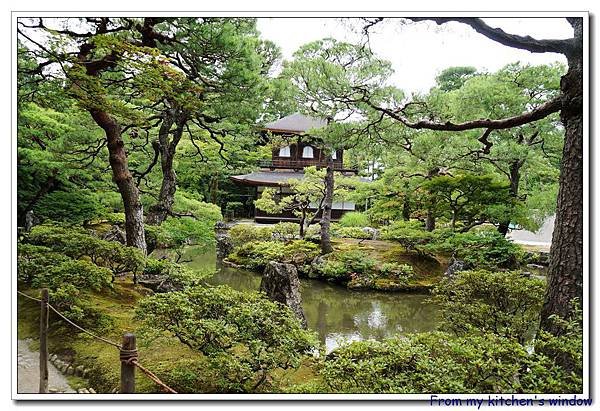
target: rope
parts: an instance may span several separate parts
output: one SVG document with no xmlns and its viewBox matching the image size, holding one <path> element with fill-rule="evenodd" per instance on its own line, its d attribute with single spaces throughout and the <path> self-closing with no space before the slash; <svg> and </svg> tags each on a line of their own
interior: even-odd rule
<svg viewBox="0 0 600 411">
<path fill-rule="evenodd" d="M 17 290 L 17 293 L 20 294 L 25 297 L 32 300 L 39 302 L 40 302 L 43 300 L 30 296 L 29 295 Z"/>
<path fill-rule="evenodd" d="M 177 392 L 162 382 L 157 376 L 147 369 L 140 364 L 137 360 L 138 359 L 135 359 L 130 362 L 132 363 L 137 367 L 145 374 L 154 382 L 158 385 L 166 392 L 174 394 L 177 394 Z"/>
<path fill-rule="evenodd" d="M 153 373 L 141 365 L 138 361 L 138 353 L 137 349 L 133 350 L 126 350 L 122 348 L 122 346 L 114 342 L 94 334 L 81 327 L 69 319 L 47 302 L 47 306 L 63 319 L 76 328 L 89 335 L 99 340 L 115 347 L 119 350 L 120 361 L 126 364 L 136 366 L 154 382 L 162 388 L 166 392 L 176 394 L 178 393 L 164 383 Z M 17 290 L 17 293 L 27 298 L 38 302 L 42 302 L 42 300 L 29 295 Z"/>
<path fill-rule="evenodd" d="M 126 364 L 130 365 L 137 361 L 138 357 L 138 353 L 137 349 L 131 350 L 120 349 L 120 361 Z"/>
<path fill-rule="evenodd" d="M 50 304 L 48 302 L 47 306 L 51 309 L 58 315 L 70 324 L 85 333 L 97 339 L 106 343 L 114 346 L 120 349 L 121 347 L 120 345 L 102 337 L 96 335 L 84 329 L 69 319 L 60 312 Z M 36 298 L 32 297 L 22 292 L 17 290 L 17 293 L 25 297 L 38 302 L 40 302 L 43 300 Z"/>
<path fill-rule="evenodd" d="M 86 330 L 73 322 L 66 317 L 55 308 L 52 305 L 48 304 L 49 309 L 50 308 L 58 315 L 70 324 L 76 328 L 89 335 L 97 339 L 113 346 L 119 349 L 122 347 L 118 344 L 102 337 L 96 335 Z"/>
</svg>

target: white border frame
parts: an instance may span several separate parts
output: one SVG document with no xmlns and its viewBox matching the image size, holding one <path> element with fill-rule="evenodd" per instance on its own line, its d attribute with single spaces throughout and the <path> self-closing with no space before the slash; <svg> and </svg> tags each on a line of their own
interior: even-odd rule
<svg viewBox="0 0 600 411">
<path fill-rule="evenodd" d="M 131 394 L 127 395 L 105 394 L 88 395 L 74 394 L 17 394 L 17 355 L 16 242 L 16 149 L 17 145 L 16 92 L 16 22 L 19 17 L 89 17 L 100 15 L 113 17 L 122 16 L 160 16 L 181 17 L 185 16 L 242 17 L 301 17 L 312 18 L 361 17 L 469 17 L 496 18 L 514 17 L 527 18 L 550 18 L 581 17 L 584 21 L 583 29 L 584 99 L 583 110 L 584 120 L 584 179 L 583 183 L 584 197 L 584 248 L 583 253 L 584 296 L 585 304 L 582 308 L 584 320 L 584 389 L 582 394 L 577 394 L 578 399 L 589 398 L 592 377 L 590 373 L 590 311 L 592 306 L 590 302 L 589 262 L 590 222 L 589 214 L 590 196 L 589 176 L 590 138 L 589 71 L 590 67 L 589 48 L 589 13 L 581 11 L 547 12 L 498 12 L 480 11 L 451 12 L 413 11 L 408 12 L 356 11 L 347 12 L 337 11 L 300 12 L 284 11 L 219 11 L 197 12 L 168 11 L 134 12 L 92 12 L 88 11 L 78 12 L 68 11 L 58 12 L 13 11 L 11 18 L 11 72 L 12 76 L 11 99 L 12 136 L 11 143 L 12 175 L 11 274 L 11 293 L 12 321 L 11 350 L 12 368 L 11 391 L 13 400 L 223 400 L 419 400 L 429 402 L 432 394 L 176 394 Z M 506 398 L 539 400 L 562 397 L 566 399 L 573 398 L 571 394 L 437 394 L 438 398 L 453 399 L 483 399 L 485 403 L 490 398 Z"/>
</svg>

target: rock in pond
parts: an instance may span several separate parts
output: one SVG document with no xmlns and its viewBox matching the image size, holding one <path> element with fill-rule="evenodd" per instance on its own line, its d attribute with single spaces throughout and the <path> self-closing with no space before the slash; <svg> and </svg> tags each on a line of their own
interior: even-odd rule
<svg viewBox="0 0 600 411">
<path fill-rule="evenodd" d="M 266 266 L 260 285 L 260 291 L 265 292 L 269 299 L 286 305 L 291 308 L 300 320 L 304 328 L 308 327 L 302 307 L 302 302 L 300 290 L 300 284 L 296 267 L 291 264 L 282 263 L 271 261 Z"/>
</svg>

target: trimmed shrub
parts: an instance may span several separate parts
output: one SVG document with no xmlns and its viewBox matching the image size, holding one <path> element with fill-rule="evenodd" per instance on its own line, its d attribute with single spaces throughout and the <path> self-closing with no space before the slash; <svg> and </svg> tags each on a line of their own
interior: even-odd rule
<svg viewBox="0 0 600 411">
<path fill-rule="evenodd" d="M 248 224 L 237 224 L 227 231 L 234 247 L 239 247 L 251 242 L 272 241 L 272 230 L 270 226 L 261 227 Z"/>
<path fill-rule="evenodd" d="M 451 235 L 444 233 L 438 237 L 440 239 L 436 243 L 426 247 L 429 251 L 448 255 L 452 255 L 456 258 L 464 261 L 474 268 L 491 269 L 499 267 L 502 268 L 513 268 L 517 266 L 523 255 L 522 248 L 508 240 L 494 229 L 482 229 L 463 233 L 455 233 Z"/>
<path fill-rule="evenodd" d="M 322 384 L 296 387 L 296 391 L 309 392 L 362 393 L 487 393 L 532 393 L 581 392 L 582 382 L 580 378 L 557 365 L 554 359 L 538 351 L 531 353 L 514 339 L 500 337 L 494 334 L 472 334 L 456 336 L 441 332 L 408 335 L 382 341 L 368 341 L 356 342 L 342 347 L 329 354 L 323 363 L 320 373 Z"/>
<path fill-rule="evenodd" d="M 414 277 L 414 271 L 412 266 L 405 264 L 399 264 L 391 262 L 383 263 L 379 269 L 380 274 L 385 277 L 390 278 L 398 282 L 406 283 Z"/>
<path fill-rule="evenodd" d="M 331 225 L 331 232 L 332 236 L 337 237 L 344 238 L 367 239 L 371 239 L 372 235 L 366 232 L 362 228 L 356 227 L 345 227 L 335 223 Z"/>
<path fill-rule="evenodd" d="M 311 262 L 319 253 L 319 246 L 313 243 L 303 240 L 295 240 L 288 243 L 276 241 L 257 241 L 247 243 L 235 249 L 233 253 L 228 256 L 228 260 L 234 263 L 239 264 L 252 269 L 261 269 L 265 267 L 269 261 L 274 261 L 292 263 L 300 266 Z"/>
<path fill-rule="evenodd" d="M 430 232 L 424 230 L 420 222 L 416 221 L 397 221 L 390 225 L 383 228 L 381 234 L 381 238 L 387 240 L 395 241 L 399 243 L 408 251 L 416 251 L 422 253 L 424 249 L 423 247 L 434 239 L 434 235 Z"/>
<path fill-rule="evenodd" d="M 136 317 L 143 321 L 143 332 L 146 338 L 159 338 L 169 333 L 191 348 L 205 354 L 207 361 L 206 371 L 210 376 L 209 381 L 221 392 L 251 392 L 269 382 L 269 373 L 274 370 L 298 367 L 305 356 L 311 353 L 318 344 L 314 333 L 302 329 L 300 321 L 287 306 L 270 301 L 262 294 L 236 291 L 226 286 L 213 287 L 194 287 L 182 291 L 154 295 L 141 301 L 136 310 Z M 184 385 L 190 386 L 190 375 L 186 373 Z"/>
<path fill-rule="evenodd" d="M 343 227 L 355 227 L 362 228 L 370 225 L 369 219 L 367 215 L 361 212 L 349 212 L 342 215 L 341 219 L 339 220 L 339 224 Z"/>
<path fill-rule="evenodd" d="M 545 288 L 545 281 L 534 278 L 526 278 L 515 272 L 491 272 L 480 270 L 478 271 L 462 271 L 451 277 L 446 277 L 434 288 L 432 301 L 439 305 L 442 317 L 441 323 L 444 329 L 459 335 L 478 333 L 493 333 L 500 336 L 514 338 L 523 343 L 533 335 L 539 316 L 543 301 Z"/>
</svg>

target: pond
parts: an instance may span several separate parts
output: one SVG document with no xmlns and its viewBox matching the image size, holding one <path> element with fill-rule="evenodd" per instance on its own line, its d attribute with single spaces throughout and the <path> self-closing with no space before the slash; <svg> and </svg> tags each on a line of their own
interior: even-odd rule
<svg viewBox="0 0 600 411">
<path fill-rule="evenodd" d="M 438 321 L 438 308 L 427 302 L 428 295 L 413 294 L 352 291 L 341 286 L 311 279 L 301 279 L 301 290 L 304 312 L 310 329 L 316 331 L 329 352 L 344 342 L 369 339 L 381 339 L 398 334 L 435 330 Z M 258 291 L 262 277 L 259 274 L 218 264 L 215 252 L 205 252 L 190 246 L 182 258 L 191 269 L 217 269 L 216 274 L 207 281 L 212 284 L 217 285 L 224 284 L 241 291 Z"/>
</svg>

